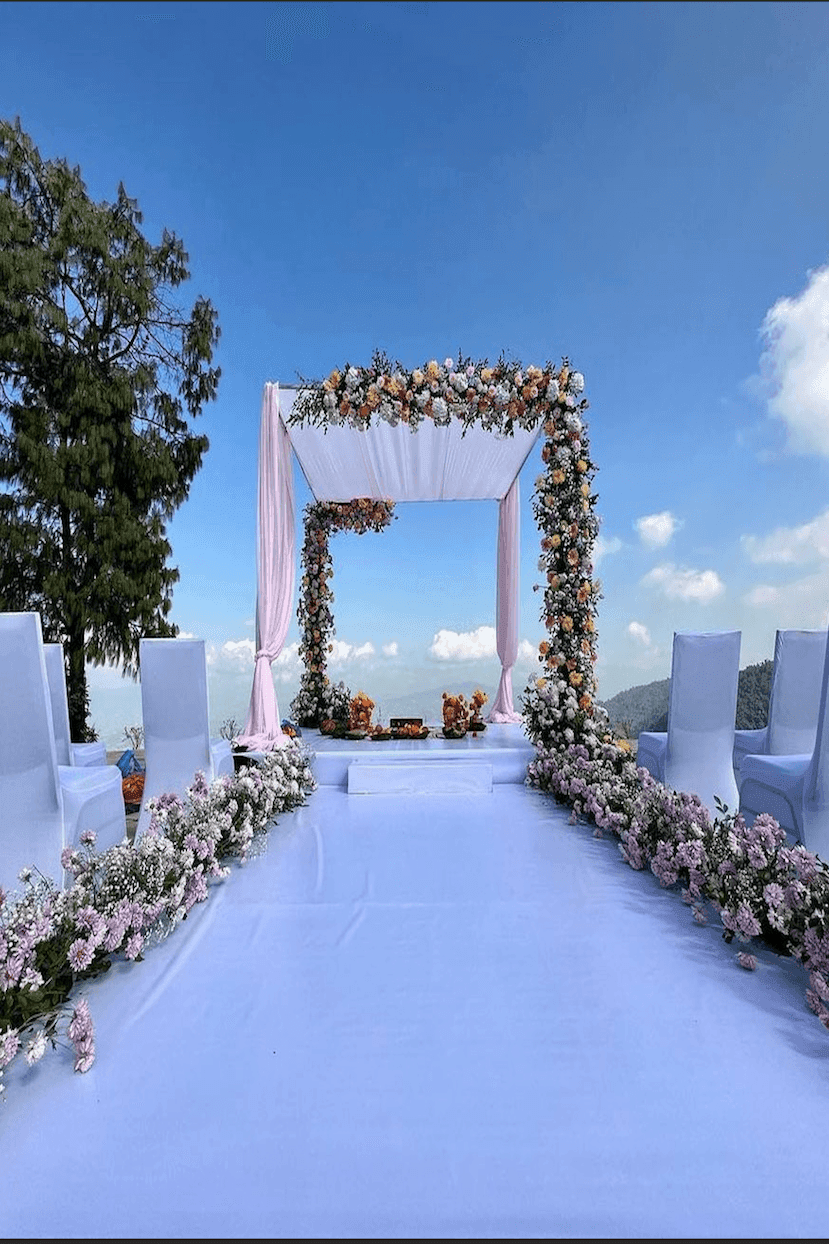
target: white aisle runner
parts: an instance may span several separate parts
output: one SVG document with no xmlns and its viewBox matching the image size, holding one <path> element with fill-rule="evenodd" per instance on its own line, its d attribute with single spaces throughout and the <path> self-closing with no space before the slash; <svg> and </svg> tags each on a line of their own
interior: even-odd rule
<svg viewBox="0 0 829 1244">
<path fill-rule="evenodd" d="M 829 1035 L 803 1005 L 803 970 L 763 950 L 758 973 L 742 972 L 716 929 L 697 927 L 679 897 L 620 863 L 614 843 L 594 839 L 547 798 L 519 786 L 501 785 L 485 796 L 351 797 L 337 789 L 320 790 L 272 831 L 268 853 L 235 874 L 141 965 L 120 965 L 89 989 L 99 1056 L 87 1076 L 73 1075 L 70 1056 L 51 1053 L 31 1072 L 15 1063 L 0 1116 L 0 1232 L 8 1238 L 492 1237 L 799 1237 L 824 1235 L 829 1161 Z"/>
</svg>

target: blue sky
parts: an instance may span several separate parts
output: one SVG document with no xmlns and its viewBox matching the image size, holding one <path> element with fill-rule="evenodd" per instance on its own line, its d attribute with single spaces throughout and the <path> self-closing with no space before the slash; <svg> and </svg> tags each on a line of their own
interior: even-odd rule
<svg viewBox="0 0 829 1244">
<path fill-rule="evenodd" d="M 79 164 L 92 197 L 111 200 L 120 180 L 140 205 L 150 240 L 167 227 L 184 239 L 193 272 L 183 297 L 210 297 L 221 322 L 219 395 L 198 420 L 212 448 L 169 532 L 180 575 L 172 615 L 182 630 L 208 641 L 213 718 L 245 717 L 252 675 L 257 439 L 264 382 L 322 376 L 346 361 L 366 364 L 377 347 L 410 366 L 462 353 L 542 364 L 566 354 L 584 375 L 601 529 L 597 574 L 604 586 L 598 621 L 600 697 L 669 674 L 673 630 L 740 628 L 743 665 L 771 657 L 777 626 L 825 627 L 829 604 L 829 4 L 525 4 L 513 3 L 225 4 L 0 3 L 0 116 L 19 119 L 44 155 Z M 411 693 L 481 684 L 494 697 L 499 669 L 493 646 L 497 509 L 494 503 L 401 506 L 389 532 L 334 539 L 338 660 L 330 672 L 386 707 Z M 541 461 L 537 450 L 522 472 L 522 654 L 542 639 L 532 488 Z M 112 747 L 140 713 L 139 689 L 102 669 L 91 674 L 93 721 Z M 283 713 L 298 686 L 295 622 L 274 675 Z M 534 662 L 523 655 L 513 677 L 517 694 Z M 298 513 L 310 496 L 297 475 Z"/>
</svg>

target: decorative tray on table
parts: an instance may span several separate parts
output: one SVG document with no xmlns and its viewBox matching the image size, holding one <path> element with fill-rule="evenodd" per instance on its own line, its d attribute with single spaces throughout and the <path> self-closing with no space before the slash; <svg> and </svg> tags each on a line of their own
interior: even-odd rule
<svg viewBox="0 0 829 1244">
<path fill-rule="evenodd" d="M 428 727 L 424 726 L 422 718 L 391 718 L 390 723 L 392 739 L 415 739 L 422 740 L 427 738 L 429 734 Z"/>
</svg>

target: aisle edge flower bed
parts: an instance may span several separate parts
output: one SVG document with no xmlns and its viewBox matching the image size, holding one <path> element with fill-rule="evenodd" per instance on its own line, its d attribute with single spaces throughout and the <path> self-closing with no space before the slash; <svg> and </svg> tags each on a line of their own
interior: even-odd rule
<svg viewBox="0 0 829 1244">
<path fill-rule="evenodd" d="M 75 1054 L 74 1070 L 85 1073 L 95 1059 L 94 1025 L 86 998 L 79 992 L 84 981 L 107 971 L 116 960 L 140 961 L 145 949 L 169 936 L 195 904 L 208 900 L 212 885 L 229 877 L 231 861 L 243 864 L 262 849 L 278 816 L 304 804 L 316 787 L 308 746 L 298 741 L 265 757 L 261 763 L 208 783 L 199 772 L 184 798 L 168 794 L 150 802 L 151 826 L 135 845 L 124 843 L 96 853 L 94 833 L 84 832 L 79 849 L 67 848 L 61 857 L 64 868 L 75 878 L 71 887 L 60 889 L 39 874 L 23 870 L 23 892 L 9 896 L 0 887 L 0 1096 L 4 1092 L 3 1071 L 20 1054 L 32 1066 L 61 1043 L 61 1026 Z"/>
<path fill-rule="evenodd" d="M 534 685 L 535 694 L 525 707 L 525 727 L 538 752 L 528 767 L 526 785 L 548 793 L 571 810 L 571 822 L 593 824 L 595 836 L 615 835 L 622 860 L 635 870 L 650 870 L 663 888 L 678 888 L 697 923 L 706 924 L 712 911 L 721 919 L 724 941 L 741 944 L 735 958 L 742 968 L 753 970 L 758 966 L 749 944 L 759 939 L 775 951 L 798 961 L 808 974 L 805 1003 L 829 1029 L 829 866 L 801 844 L 791 846 L 775 818 L 763 813 L 748 827 L 743 817 L 720 804 L 714 818 L 696 795 L 675 791 L 661 784 L 603 729 L 596 714 L 577 739 L 556 746 L 554 733 L 572 731 L 573 703 L 562 702 L 557 684 Z"/>
</svg>

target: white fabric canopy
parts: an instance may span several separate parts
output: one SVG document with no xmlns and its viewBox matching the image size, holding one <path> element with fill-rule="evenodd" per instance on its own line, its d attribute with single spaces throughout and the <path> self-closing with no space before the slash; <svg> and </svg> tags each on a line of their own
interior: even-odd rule
<svg viewBox="0 0 829 1244">
<path fill-rule="evenodd" d="M 517 723 L 521 718 L 512 705 L 511 671 L 517 652 L 519 582 L 518 570 L 519 536 L 518 475 L 541 431 L 516 428 L 512 437 L 474 425 L 465 430 L 457 418 L 442 428 L 427 417 L 414 432 L 405 424 L 393 426 L 381 419 L 363 431 L 347 425 L 319 427 L 288 422 L 298 390 L 273 384 L 265 385 L 260 442 L 257 613 L 257 663 L 247 724 L 240 741 L 263 751 L 285 743 L 275 713 L 275 698 L 260 675 L 265 666 L 279 655 L 287 632 L 286 608 L 293 591 L 293 500 L 289 487 L 291 446 L 316 501 L 349 501 L 360 497 L 393 501 L 496 499 L 500 502 L 498 547 L 496 636 L 502 674 L 492 720 Z M 263 620 L 278 613 L 282 624 L 262 626 Z M 272 427 L 276 418 L 279 422 L 279 436 Z"/>
<path fill-rule="evenodd" d="M 463 432 L 463 426 L 457 418 L 442 428 L 426 417 L 414 433 L 406 424 L 391 425 L 380 418 L 363 432 L 345 424 L 323 428 L 307 425 L 289 425 L 288 420 L 298 391 L 284 390 L 279 391 L 280 409 L 288 431 L 289 439 L 309 486 L 317 501 L 349 501 L 360 496 L 397 502 L 412 501 L 503 499 L 518 475 L 541 430 L 516 429 L 511 437 L 473 425 Z"/>
</svg>

